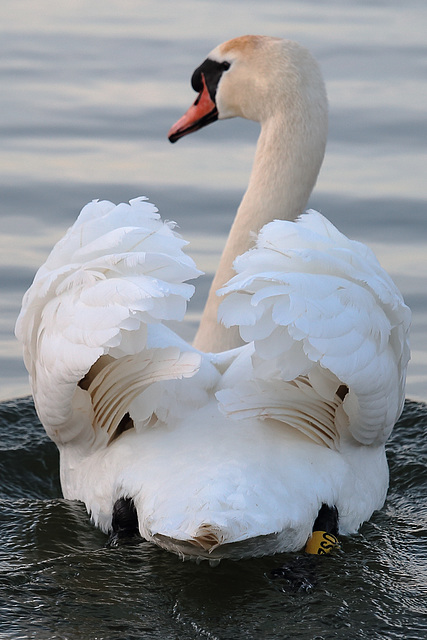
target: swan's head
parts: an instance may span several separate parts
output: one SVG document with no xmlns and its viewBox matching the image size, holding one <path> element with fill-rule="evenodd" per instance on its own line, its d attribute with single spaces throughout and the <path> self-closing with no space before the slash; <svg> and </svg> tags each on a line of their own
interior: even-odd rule
<svg viewBox="0 0 427 640">
<path fill-rule="evenodd" d="M 172 142 L 217 120 L 239 116 L 262 123 L 275 113 L 288 113 L 291 118 L 299 112 L 305 119 L 307 111 L 315 111 L 319 117 L 326 118 L 327 106 L 326 94 L 321 74 L 317 64 L 307 49 L 295 42 L 264 36 L 243 36 L 226 42 L 215 48 L 204 62 L 194 71 L 191 82 L 194 90 L 198 92 L 198 98 L 181 119 L 176 122 L 169 131 L 169 140 Z"/>
</svg>

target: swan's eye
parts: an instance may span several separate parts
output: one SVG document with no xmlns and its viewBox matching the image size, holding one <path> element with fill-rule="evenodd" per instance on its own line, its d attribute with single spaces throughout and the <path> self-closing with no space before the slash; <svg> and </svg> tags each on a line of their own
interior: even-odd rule
<svg viewBox="0 0 427 640">
<path fill-rule="evenodd" d="M 221 66 L 223 67 L 221 68 L 225 71 L 229 69 L 231 65 L 232 64 L 227 61 L 224 61 Z"/>
</svg>

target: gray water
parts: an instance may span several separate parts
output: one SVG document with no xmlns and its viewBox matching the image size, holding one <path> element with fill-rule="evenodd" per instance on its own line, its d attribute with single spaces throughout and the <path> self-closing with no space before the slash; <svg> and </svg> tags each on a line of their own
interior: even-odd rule
<svg viewBox="0 0 427 640">
<path fill-rule="evenodd" d="M 106 548 L 107 537 L 91 526 L 83 505 L 60 498 L 57 452 L 38 422 L 31 401 L 24 399 L 0 404 L 0 421 L 7 429 L 0 448 L 0 638 L 6 640 L 36 639 L 99 640 L 191 640 L 201 638 L 224 640 L 249 639 L 340 640 L 424 640 L 427 634 L 427 511 L 425 501 L 427 478 L 427 449 L 425 438 L 427 423 L 427 405 L 413 402 L 407 404 L 390 443 L 388 453 L 391 475 L 389 497 L 385 507 L 363 526 L 359 534 L 341 541 L 341 551 L 331 556 L 319 557 L 307 573 L 312 587 L 307 590 L 296 589 L 285 577 L 274 577 L 274 571 L 295 562 L 294 553 L 247 561 L 222 561 L 218 567 L 187 562 L 148 543 L 120 548 Z"/>
<path fill-rule="evenodd" d="M 205 271 L 180 332 L 189 339 L 194 332 L 213 271 L 249 174 L 258 128 L 253 123 L 234 121 L 220 122 L 171 146 L 166 139 L 167 131 L 194 98 L 189 82 L 192 72 L 212 47 L 229 38 L 251 32 L 294 38 L 309 47 L 323 67 L 330 100 L 330 133 L 325 162 L 309 205 L 322 211 L 345 233 L 369 244 L 397 283 L 413 311 L 412 358 L 408 374 L 407 395 L 411 400 L 390 446 L 392 481 L 388 503 L 356 537 L 344 541 L 342 552 L 318 564 L 317 585 L 310 593 L 290 593 L 284 581 L 270 576 L 271 570 L 291 559 L 280 557 L 210 567 L 187 564 L 149 545 L 106 550 L 105 537 L 92 527 L 81 505 L 61 500 L 56 452 L 38 424 L 28 399 L 1 403 L 0 495 L 1 502 L 0 638 L 317 638 L 425 638 L 427 634 L 426 579 L 425 437 L 427 388 L 427 302 L 426 201 L 427 7 L 425 0 L 387 1 L 177 0 L 59 1 L 3 0 L 0 6 L 1 143 L 0 148 L 0 400 L 28 395 L 29 387 L 13 328 L 23 294 L 52 246 L 88 200 L 99 198 L 120 201 L 144 194 L 157 204 L 164 218 L 176 220 L 199 267 Z"/>
</svg>

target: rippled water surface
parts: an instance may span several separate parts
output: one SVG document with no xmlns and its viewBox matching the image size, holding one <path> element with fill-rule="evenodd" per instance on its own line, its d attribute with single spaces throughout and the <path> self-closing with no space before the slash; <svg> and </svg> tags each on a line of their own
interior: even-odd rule
<svg viewBox="0 0 427 640">
<path fill-rule="evenodd" d="M 206 638 L 226 640 L 240 638 L 257 639 L 424 639 L 427 633 L 427 511 L 425 500 L 427 477 L 427 448 L 425 437 L 427 406 L 421 403 L 408 402 L 389 446 L 391 484 L 388 502 L 357 535 L 343 540 L 341 551 L 330 557 L 318 558 L 308 572 L 313 589 L 292 591 L 287 580 L 271 575 L 279 567 L 296 561 L 293 554 L 247 561 L 223 561 L 215 569 L 206 564 L 184 563 L 174 556 L 148 543 L 113 549 L 105 547 L 107 537 L 92 527 L 82 504 L 64 501 L 60 496 L 56 447 L 48 440 L 37 419 L 30 399 L 0 404 L 0 420 L 5 433 L 0 449 L 0 506 L 0 638 L 75 639 L 95 639 L 116 640 L 148 638 L 156 640 Z"/>
<path fill-rule="evenodd" d="M 0 583 L 0 639 L 75 639 L 324 638 L 424 639 L 427 635 L 426 574 L 426 465 L 427 383 L 426 120 L 427 5 L 424 0 L 390 1 L 177 0 L 105 0 L 58 2 L 47 0 L 3 0 L 0 6 L 1 145 L 0 150 L 0 400 Z M 192 71 L 219 42 L 244 33 L 261 33 L 297 39 L 311 49 L 323 67 L 330 100 L 330 133 L 325 162 L 309 205 L 321 210 L 347 234 L 370 244 L 393 277 L 413 311 L 412 358 L 408 374 L 407 405 L 390 444 L 391 487 L 387 504 L 354 538 L 343 540 L 342 551 L 310 568 L 315 587 L 307 592 L 293 592 L 284 578 L 272 578 L 271 571 L 296 559 L 286 556 L 241 562 L 223 562 L 216 568 L 184 562 L 148 544 L 116 549 L 105 548 L 106 537 L 92 527 L 82 505 L 61 499 L 56 448 L 45 436 L 29 399 L 9 400 L 30 393 L 13 328 L 23 294 L 52 246 L 86 202 L 96 197 L 125 201 L 143 193 L 158 205 L 164 218 L 176 220 L 190 243 L 189 251 L 207 275 L 202 277 L 181 332 L 188 338 L 194 332 L 210 279 L 250 171 L 258 129 L 253 123 L 233 121 L 220 122 L 172 146 L 165 140 L 168 129 L 194 99 L 189 82 Z"/>
</svg>

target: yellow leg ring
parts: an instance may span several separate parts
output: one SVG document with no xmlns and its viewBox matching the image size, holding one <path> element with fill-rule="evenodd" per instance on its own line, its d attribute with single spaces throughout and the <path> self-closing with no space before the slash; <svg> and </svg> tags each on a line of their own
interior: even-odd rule
<svg viewBox="0 0 427 640">
<path fill-rule="evenodd" d="M 314 531 L 309 539 L 306 544 L 305 551 L 306 553 L 311 554 L 321 555 L 329 553 L 335 548 L 339 546 L 339 542 L 337 538 L 333 534 L 322 531 Z"/>
</svg>

